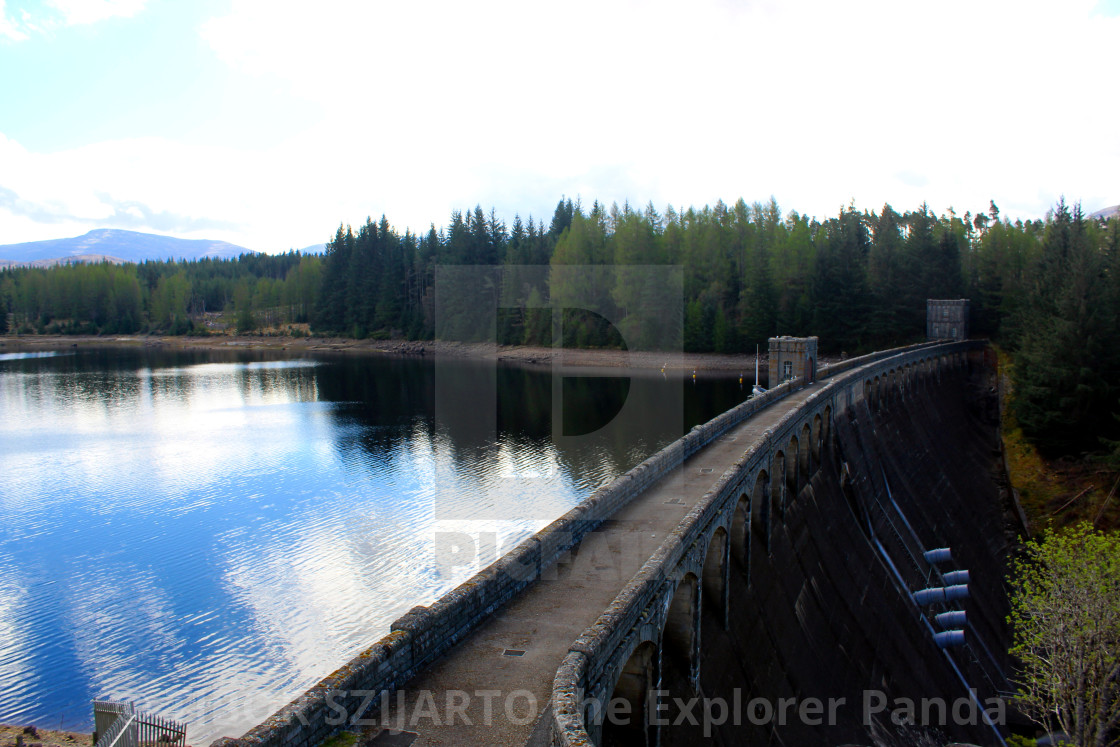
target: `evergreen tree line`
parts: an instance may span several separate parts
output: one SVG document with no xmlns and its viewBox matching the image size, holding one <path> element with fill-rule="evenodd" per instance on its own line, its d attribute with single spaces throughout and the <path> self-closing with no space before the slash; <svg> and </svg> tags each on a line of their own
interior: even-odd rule
<svg viewBox="0 0 1120 747">
<path fill-rule="evenodd" d="M 270 325 L 308 323 L 321 285 L 321 257 L 290 252 L 282 255 L 244 254 L 235 259 L 205 259 L 189 261 L 150 261 L 137 264 L 87 263 L 58 265 L 50 268 L 12 268 L 0 271 L 0 332 L 55 334 L 207 333 L 207 321 L 216 314 L 231 315 L 236 328 L 246 332 Z"/>
<path fill-rule="evenodd" d="M 880 211 L 857 211 L 853 205 L 823 222 L 794 212 L 783 215 L 775 201 L 684 209 L 591 205 L 560 199 L 549 224 L 515 217 L 512 226 L 480 209 L 453 213 L 447 227 L 419 235 L 395 230 L 385 217 L 358 227 L 339 226 L 323 255 L 244 255 L 236 259 L 62 266 L 46 269 L 17 268 L 0 271 L 0 325 L 24 332 L 105 333 L 202 331 L 207 312 L 219 312 L 241 332 L 305 324 L 314 334 L 430 340 L 435 333 L 435 275 L 437 265 L 516 266 L 601 266 L 601 307 L 564 318 L 565 345 L 617 346 L 622 338 L 604 318 L 627 320 L 626 311 L 647 292 L 641 276 L 624 269 L 633 265 L 678 265 L 683 273 L 683 342 L 685 351 L 749 352 L 775 334 L 818 335 L 822 352 L 854 354 L 924 338 L 926 298 L 971 298 L 971 334 L 997 339 L 1015 355 L 1019 422 L 1041 445 L 1056 448 L 1095 444 L 1098 436 L 1112 433 L 1120 383 L 1120 350 L 1116 316 L 1120 303 L 1120 220 L 1092 221 L 1062 200 L 1044 220 L 1008 222 L 992 202 L 985 212 L 935 215 L 926 205 L 901 214 L 886 204 Z M 497 330 L 500 343 L 551 345 L 551 311 L 539 308 L 543 299 L 563 300 L 567 289 L 545 277 L 507 287 Z M 643 348 L 660 346 L 655 329 L 625 338 Z"/>
<path fill-rule="evenodd" d="M 670 206 L 662 215 L 651 204 L 643 210 L 595 204 L 588 210 L 570 200 L 560 200 L 549 225 L 515 218 L 511 228 L 478 207 L 469 213 L 453 213 L 447 230 L 430 229 L 425 235 L 397 234 L 384 218 L 357 229 L 341 225 L 325 251 L 322 290 L 311 322 L 317 331 L 361 337 L 373 334 L 428 338 L 433 335 L 435 266 L 447 264 L 490 265 L 603 265 L 609 288 L 599 315 L 617 318 L 637 293 L 632 276 L 609 269 L 634 265 L 680 265 L 683 269 L 683 344 L 687 351 L 733 352 L 750 349 L 776 334 L 817 334 L 825 351 L 864 351 L 883 344 L 915 339 L 924 334 L 925 298 L 959 297 L 968 287 L 967 273 L 981 234 L 969 215 L 937 217 L 926 208 L 900 215 L 886 205 L 881 213 L 859 213 L 852 207 L 824 223 L 793 213 L 783 217 L 776 203 L 747 205 L 744 201 L 679 211 Z M 498 341 L 508 344 L 549 344 L 551 331 L 544 312 L 533 312 L 543 298 L 563 296 L 562 289 L 531 285 L 514 290 L 515 302 L 529 308 L 505 313 L 499 323 Z M 575 344 L 603 347 L 619 340 L 595 314 L 564 325 Z M 993 309 L 985 309 L 986 333 L 998 327 L 1002 295 L 992 290 Z M 1006 227 L 1016 233 L 1041 231 L 1041 223 Z"/>
</svg>

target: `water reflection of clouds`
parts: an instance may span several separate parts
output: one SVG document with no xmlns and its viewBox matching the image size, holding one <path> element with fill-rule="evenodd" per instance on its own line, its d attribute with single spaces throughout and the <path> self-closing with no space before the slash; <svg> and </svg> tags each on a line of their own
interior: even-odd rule
<svg viewBox="0 0 1120 747">
<path fill-rule="evenodd" d="M 339 553 L 324 553 L 331 531 L 308 517 L 291 517 L 299 533 L 264 524 L 264 532 L 286 545 L 279 566 L 262 562 L 255 532 L 234 553 L 259 570 L 241 577 L 261 600 L 272 595 L 273 605 L 254 604 L 244 638 L 233 643 L 217 629 L 189 643 L 196 649 L 187 661 L 181 621 L 171 608 L 175 582 L 150 570 L 182 563 L 191 552 L 206 556 L 204 535 L 178 539 L 173 521 L 186 509 L 204 509 L 216 501 L 250 501 L 262 512 L 274 507 L 251 488 L 254 479 L 276 475 L 272 488 L 285 489 L 285 466 L 335 469 L 330 416 L 318 403 L 313 380 L 285 387 L 283 366 L 227 367 L 165 377 L 140 369 L 125 389 L 100 385 L 97 374 L 56 372 L 0 379 L 0 408 L 5 412 L 0 439 L 21 445 L 19 451 L 3 448 L 0 508 L 8 525 L 21 527 L 24 540 L 38 534 L 52 547 L 68 534 L 44 503 L 72 504 L 75 485 L 81 485 L 81 502 L 69 507 L 86 543 L 100 545 L 104 552 L 91 556 L 58 547 L 74 564 L 56 573 L 67 593 L 39 612 L 59 619 L 69 641 L 63 645 L 78 664 L 77 677 L 86 680 L 95 694 L 137 698 L 148 707 L 187 718 L 194 724 L 231 723 L 234 734 L 246 725 L 244 708 L 232 723 L 227 711 L 241 687 L 272 693 L 267 708 L 275 707 L 275 690 L 311 674 L 321 677 L 326 642 L 331 649 L 332 630 L 301 634 L 323 626 L 358 588 L 340 583 L 353 574 Z M 0 704 L 23 699 L 31 682 L 25 664 L 45 644 L 9 604 L 21 601 L 6 573 L 0 612 L 4 658 L 0 662 Z M 114 530 L 96 515 L 137 526 L 128 552 L 149 560 L 149 566 L 124 564 Z M 276 665 L 262 665 L 262 648 L 287 649 Z M 276 631 L 285 629 L 285 613 L 292 632 L 286 647 Z M 298 453 L 306 441 L 317 445 L 311 457 Z M 237 605 L 215 599 L 232 615 Z M 301 610 L 302 619 L 292 619 L 292 609 Z M 159 652 L 145 663 L 143 652 Z M 238 482 L 249 489 L 237 495 Z M 296 600 L 309 599 L 307 610 Z"/>
<path fill-rule="evenodd" d="M 0 353 L 0 362 L 45 358 L 58 357 L 62 355 L 69 355 L 73 353 L 64 353 L 60 351 L 41 351 L 39 352 L 20 352 Z"/>
<path fill-rule="evenodd" d="M 223 582 L 237 601 L 251 611 L 252 619 L 293 669 L 293 676 L 306 686 L 349 659 L 359 649 L 375 640 L 417 597 L 433 590 L 424 563 L 418 563 L 418 549 L 426 543 L 415 511 L 389 512 L 380 503 L 384 496 L 371 494 L 385 488 L 371 485 L 351 493 L 318 495 L 303 505 L 298 514 L 260 527 L 251 534 L 226 538 L 228 548 L 223 557 Z"/>
<path fill-rule="evenodd" d="M 607 479 L 617 463 L 606 442 L 569 454 L 531 428 L 475 439 L 437 428 L 428 411 L 422 366 L 392 361 L 323 366 L 307 361 L 138 366 L 130 370 L 43 371 L 0 376 L 0 410 L 14 415 L 0 423 L 0 518 L 37 533 L 70 562 L 59 580 L 78 579 L 73 592 L 61 599 L 70 646 L 98 695 L 133 696 L 149 708 L 185 718 L 192 724 L 192 744 L 239 733 L 386 633 L 390 623 L 411 606 L 432 601 L 576 503 L 584 482 Z M 475 551 L 453 565 L 441 558 L 437 535 L 448 532 L 470 535 Z M 15 655 L 42 638 L 0 601 L 0 626 L 23 627 Z M 136 617 L 98 610 L 95 599 L 121 604 L 134 597 L 139 607 Z M 10 710 L 2 689 L 21 674 L 0 660 L 0 710 Z M 175 665 L 145 666 L 144 656 L 126 652 L 136 646 Z M 18 457 L 6 449 L 18 441 Z"/>
<path fill-rule="evenodd" d="M 178 367 L 162 367 L 149 370 L 149 376 L 156 378 L 188 376 L 193 377 L 218 376 L 227 377 L 231 374 L 243 372 L 301 369 L 311 369 L 321 365 L 317 360 L 291 360 L 259 361 L 242 362 L 204 363 Z"/>
<path fill-rule="evenodd" d="M 24 689 L 37 685 L 39 678 L 26 654 L 30 648 L 26 617 L 30 606 L 28 602 L 29 598 L 28 581 L 23 571 L 10 555 L 0 552 L 0 701 L 9 702 Z M 18 722 L 24 715 L 18 712 L 4 714 L 4 722 Z"/>
<path fill-rule="evenodd" d="M 92 554 L 79 557 L 67 574 L 61 604 L 80 667 L 95 693 L 130 698 L 147 695 L 154 677 L 174 669 L 188 645 L 177 624 L 170 592 L 160 581 L 153 571 L 115 555 Z"/>
<path fill-rule="evenodd" d="M 292 367 L 217 364 L 186 367 L 171 379 L 142 368 L 133 377 L 115 376 L 111 385 L 95 375 L 46 372 L 40 375 L 0 378 L 0 407 L 7 415 L 0 424 L 0 436 L 5 438 L 9 460 L 18 455 L 18 462 L 8 465 L 16 472 L 17 496 L 58 495 L 58 480 L 80 480 L 89 489 L 117 499 L 103 504 L 131 509 L 158 485 L 164 494 L 178 495 L 210 485 L 231 471 L 277 464 L 307 436 L 304 418 L 285 409 L 305 397 L 315 402 L 315 386 L 286 387 L 283 381 L 270 380 L 270 372 L 287 368 L 311 369 L 307 361 L 297 361 Z M 319 431 L 327 424 L 316 418 Z M 214 379 L 215 367 L 219 367 L 222 375 Z"/>
</svg>

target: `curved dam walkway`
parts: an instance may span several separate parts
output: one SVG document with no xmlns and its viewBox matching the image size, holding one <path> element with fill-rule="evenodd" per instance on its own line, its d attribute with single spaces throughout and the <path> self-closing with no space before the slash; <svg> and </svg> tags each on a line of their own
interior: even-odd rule
<svg viewBox="0 0 1120 747">
<path fill-rule="evenodd" d="M 768 541 L 751 544 L 749 562 L 732 562 L 725 610 L 712 604 L 713 594 L 701 601 L 697 676 L 690 682 L 680 653 L 665 648 L 657 687 L 668 695 L 742 704 L 760 695 L 774 710 L 754 718 L 716 719 L 709 725 L 678 718 L 672 697 L 663 697 L 665 725 L 648 741 L 666 747 L 715 743 L 727 745 L 904 745 L 964 743 L 999 746 L 1001 737 L 984 720 L 987 711 L 1004 737 L 1017 716 L 1000 698 L 1010 691 L 1008 608 L 1004 585 L 1008 552 L 1017 543 L 1022 526 L 1004 479 L 998 432 L 998 406 L 990 371 L 976 365 L 972 371 L 955 373 L 919 395 L 894 393 L 878 402 L 859 401 L 836 415 L 830 447 L 822 449 L 820 467 L 783 509 Z M 969 597 L 922 608 L 911 601 L 913 591 L 945 583 L 968 583 Z M 932 643 L 942 613 L 963 615 L 953 626 L 963 629 L 964 643 L 940 649 Z M 951 560 L 933 568 L 922 561 L 932 542 L 950 544 Z M 635 744 L 634 733 L 603 733 L 602 744 Z M 967 569 L 967 579 L 945 582 L 956 569 Z M 800 709 L 804 704 L 823 704 L 820 712 Z M 791 703 L 783 718 L 779 705 Z"/>
<path fill-rule="evenodd" d="M 896 725 L 888 696 L 957 698 L 977 687 L 973 700 L 1006 690 L 1002 563 L 1015 531 L 999 504 L 994 405 L 982 342 L 888 350 L 822 370 L 822 381 L 792 391 L 785 384 L 700 427 L 631 471 L 431 606 L 415 608 L 393 624 L 390 634 L 238 740 L 219 740 L 211 747 L 313 747 L 340 730 L 359 732 L 361 745 L 617 745 L 875 743 L 892 743 Z M 922 560 L 922 551 L 949 538 L 988 602 L 970 606 L 967 644 L 953 655 L 934 646 L 933 613 L 962 608 L 958 602 L 923 611 L 913 603 L 911 591 L 939 583 L 943 572 Z M 791 699 L 852 697 L 823 730 L 812 721 L 754 724 L 738 710 L 728 723 L 692 723 L 687 702 L 713 697 L 736 703 L 744 692 Z M 999 742 L 998 726 L 975 722 L 922 733 Z M 596 706 L 626 700 L 636 717 L 606 723 L 593 717 Z M 854 694 L 878 692 L 873 720 Z M 661 709 L 649 701 L 657 691 L 680 698 Z"/>
<path fill-rule="evenodd" d="M 445 655 L 408 683 L 407 690 L 378 719 L 379 724 L 416 733 L 413 746 L 440 745 L 505 745 L 548 744 L 548 724 L 546 714 L 555 675 L 572 642 L 608 608 L 617 595 L 731 463 L 785 415 L 799 407 L 823 385 L 816 382 L 769 405 L 684 462 L 682 466 L 644 490 L 561 558 L 533 584 Z M 405 743 L 389 739 L 386 733 L 383 744 Z"/>
</svg>

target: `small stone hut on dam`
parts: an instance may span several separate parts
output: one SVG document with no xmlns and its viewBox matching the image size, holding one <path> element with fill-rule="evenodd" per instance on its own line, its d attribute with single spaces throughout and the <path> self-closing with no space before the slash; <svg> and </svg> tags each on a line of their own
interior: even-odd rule
<svg viewBox="0 0 1120 747">
<path fill-rule="evenodd" d="M 802 338 L 787 336 L 769 338 L 768 374 L 770 388 L 795 378 L 805 383 L 811 383 L 815 380 L 818 360 L 818 337 L 814 336 Z"/>
<path fill-rule="evenodd" d="M 927 299 L 927 307 L 926 334 L 928 340 L 964 340 L 969 338 L 969 323 L 970 303 L 969 299 L 953 299 L 947 300 Z"/>
</svg>

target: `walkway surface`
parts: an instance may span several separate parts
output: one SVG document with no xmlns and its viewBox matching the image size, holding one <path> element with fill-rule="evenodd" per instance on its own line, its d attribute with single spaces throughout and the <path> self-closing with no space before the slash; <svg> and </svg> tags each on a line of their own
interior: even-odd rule
<svg viewBox="0 0 1120 747">
<path fill-rule="evenodd" d="M 661 543 L 734 461 L 768 429 L 824 385 L 818 381 L 757 412 L 645 490 L 574 548 L 536 582 L 408 683 L 404 691 L 395 695 L 376 726 L 369 726 L 365 735 L 372 747 L 445 745 L 468 746 L 547 744 L 548 724 L 539 717 L 547 710 L 555 674 L 571 645 L 603 612 Z"/>
</svg>

